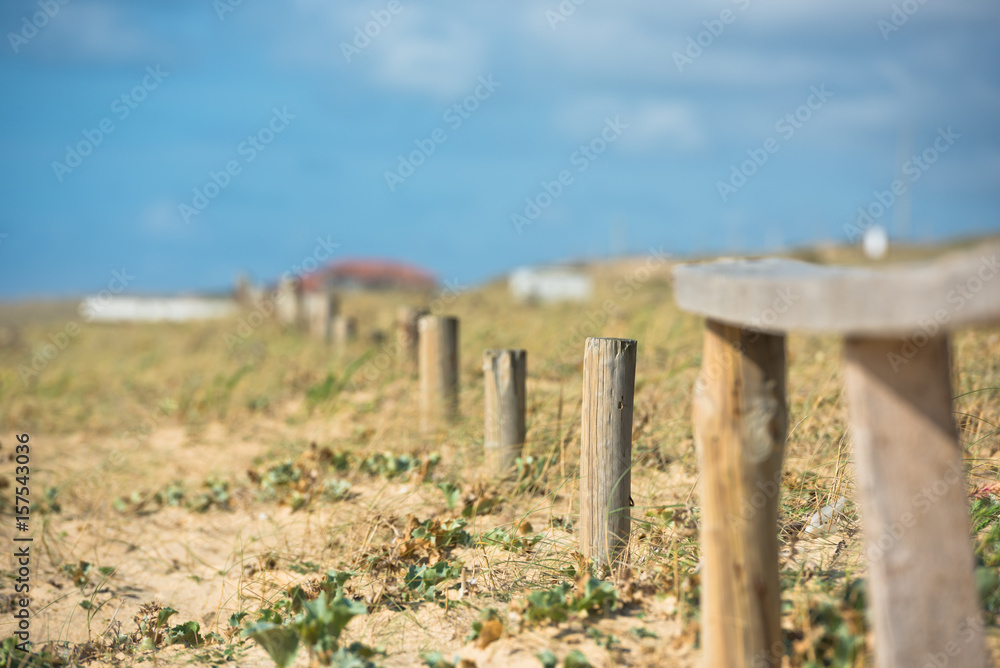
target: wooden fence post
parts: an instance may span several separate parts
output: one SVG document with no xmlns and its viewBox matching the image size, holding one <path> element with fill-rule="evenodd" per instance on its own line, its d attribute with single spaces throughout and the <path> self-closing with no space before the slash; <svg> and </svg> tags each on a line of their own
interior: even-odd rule
<svg viewBox="0 0 1000 668">
<path fill-rule="evenodd" d="M 426 315 L 418 320 L 419 344 L 419 401 L 421 430 L 426 433 L 434 430 L 442 421 L 455 419 L 458 415 L 458 381 L 459 355 L 458 351 L 459 321 L 455 317 Z"/>
<path fill-rule="evenodd" d="M 341 347 L 352 341 L 356 338 L 357 330 L 357 321 L 355 317 L 351 316 L 338 315 L 333 317 L 331 322 L 332 336 L 334 344 Z"/>
<path fill-rule="evenodd" d="M 630 528 L 631 452 L 634 387 L 637 347 L 636 340 L 608 338 L 587 338 L 583 366 L 583 398 L 581 436 L 581 550 L 584 556 L 604 564 L 612 564 L 627 544 Z"/>
<path fill-rule="evenodd" d="M 241 307 L 245 308 L 252 307 L 249 297 L 251 285 L 250 280 L 247 274 L 241 272 L 236 278 L 233 293 L 234 299 Z"/>
<path fill-rule="evenodd" d="M 876 665 L 880 668 L 930 665 L 930 657 L 940 656 L 950 668 L 978 668 L 987 664 L 980 619 L 980 604 L 976 586 L 962 454 L 953 419 L 950 355 L 947 334 L 931 337 L 913 356 L 901 357 L 901 338 L 848 337 L 845 343 L 845 380 L 853 434 L 858 492 L 868 560 L 868 592 L 875 636 Z"/>
<path fill-rule="evenodd" d="M 783 648 L 780 620 L 777 520 L 783 452 L 787 428 L 785 337 L 748 331 L 709 319 L 706 324 L 702 367 L 693 398 L 694 434 L 701 474 L 702 619 L 703 665 L 707 668 L 751 668 L 780 666 Z"/>
<path fill-rule="evenodd" d="M 396 335 L 399 352 L 398 357 L 402 363 L 414 368 L 418 365 L 418 343 L 419 339 L 418 326 L 418 319 L 427 312 L 412 306 L 400 306 L 396 312 Z"/>
<path fill-rule="evenodd" d="M 526 351 L 521 349 L 484 350 L 485 410 L 485 451 L 487 467 L 495 473 L 502 474 L 508 470 L 522 451 L 526 433 L 525 414 L 526 394 L 525 390 L 526 372 Z"/>
<path fill-rule="evenodd" d="M 276 299 L 276 306 L 279 323 L 286 327 L 297 327 L 299 323 L 299 299 L 295 280 L 290 278 L 282 278 L 277 286 Z"/>
<path fill-rule="evenodd" d="M 336 294 L 324 291 L 320 292 L 306 293 L 304 303 L 310 336 L 329 343 L 332 335 L 332 320 L 337 316 L 339 303 Z"/>
</svg>

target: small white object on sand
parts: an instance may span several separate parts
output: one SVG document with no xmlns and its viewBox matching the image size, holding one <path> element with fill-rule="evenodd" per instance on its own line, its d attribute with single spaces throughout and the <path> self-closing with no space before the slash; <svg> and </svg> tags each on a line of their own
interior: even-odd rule
<svg viewBox="0 0 1000 668">
<path fill-rule="evenodd" d="M 808 523 L 804 528 L 804 533 L 811 535 L 817 535 L 826 532 L 830 526 L 835 515 L 841 513 L 846 505 L 846 498 L 840 496 L 834 504 L 825 506 L 819 511 L 813 514 Z"/>
</svg>

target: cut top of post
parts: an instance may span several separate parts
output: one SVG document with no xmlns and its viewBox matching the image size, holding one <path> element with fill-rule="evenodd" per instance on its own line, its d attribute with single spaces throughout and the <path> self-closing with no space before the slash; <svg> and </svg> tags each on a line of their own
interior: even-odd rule
<svg viewBox="0 0 1000 668">
<path fill-rule="evenodd" d="M 721 260 L 709 263 L 679 265 L 674 269 L 675 297 L 681 308 L 727 324 L 764 332 L 780 333 L 790 331 L 841 333 L 851 335 L 909 335 L 921 331 L 932 337 L 936 332 L 1000 321 L 1000 244 L 991 244 L 970 251 L 952 254 L 933 262 L 895 265 L 883 268 L 825 266 L 787 259 Z"/>
</svg>

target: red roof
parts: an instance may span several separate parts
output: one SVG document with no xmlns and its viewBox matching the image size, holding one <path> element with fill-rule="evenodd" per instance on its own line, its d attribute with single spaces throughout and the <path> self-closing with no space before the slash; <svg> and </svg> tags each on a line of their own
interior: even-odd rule
<svg viewBox="0 0 1000 668">
<path fill-rule="evenodd" d="M 333 262 L 314 272 L 303 275 L 301 280 L 304 291 L 320 290 L 324 285 L 328 287 L 339 287 L 343 286 L 369 288 L 428 289 L 433 289 L 438 285 L 434 275 L 418 267 L 390 260 L 360 259 L 346 259 Z"/>
</svg>

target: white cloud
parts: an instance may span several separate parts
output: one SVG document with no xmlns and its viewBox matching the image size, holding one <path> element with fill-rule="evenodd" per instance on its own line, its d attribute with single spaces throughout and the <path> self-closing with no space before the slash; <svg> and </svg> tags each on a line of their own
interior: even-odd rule
<svg viewBox="0 0 1000 668">
<path fill-rule="evenodd" d="M 638 104 L 633 114 L 630 130 L 623 135 L 622 146 L 633 152 L 654 151 L 661 148 L 688 150 L 701 148 L 705 143 L 705 135 L 694 106 L 688 102 L 666 101 L 646 101 Z"/>
<path fill-rule="evenodd" d="M 467 88 L 481 75 L 487 74 L 485 62 L 488 35 L 456 20 L 412 7 L 397 17 L 392 27 L 393 33 L 371 47 L 374 64 L 372 70 L 378 82 L 385 86 L 411 92 L 425 93 L 438 98 L 448 99 L 467 93 Z"/>
<path fill-rule="evenodd" d="M 704 146 L 706 138 L 696 107 L 688 100 L 643 98 L 638 100 L 608 95 L 577 98 L 559 109 L 554 116 L 552 124 L 555 130 L 574 142 L 587 142 L 600 134 L 607 119 L 619 118 L 627 127 L 618 143 L 625 151 L 635 154 L 667 149 L 684 151 L 700 149 Z"/>
<path fill-rule="evenodd" d="M 298 0 L 299 15 L 295 29 L 278 47 L 279 58 L 361 76 L 376 87 L 426 95 L 439 100 L 450 101 L 457 96 L 466 94 L 478 76 L 489 73 L 485 62 L 489 41 L 498 31 L 489 21 L 477 20 L 475 9 L 449 10 L 403 2 L 400 13 L 390 14 L 384 5 L 347 6 L 311 0 Z M 343 52 L 344 45 L 351 50 L 348 62 Z M 368 24 L 375 26 L 364 34 Z"/>
</svg>

